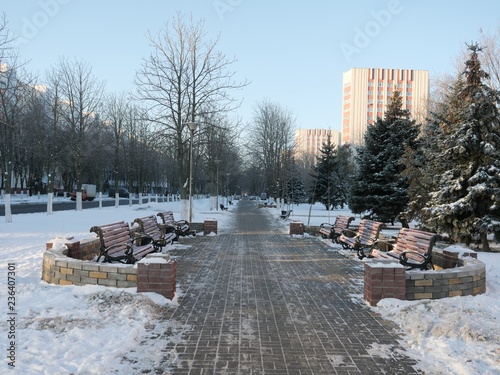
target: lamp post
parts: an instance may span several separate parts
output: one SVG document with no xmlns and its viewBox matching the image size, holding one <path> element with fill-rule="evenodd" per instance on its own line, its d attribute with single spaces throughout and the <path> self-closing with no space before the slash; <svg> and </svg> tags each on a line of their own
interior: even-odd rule
<svg viewBox="0 0 500 375">
<path fill-rule="evenodd" d="M 219 177 L 218 168 L 219 164 L 221 161 L 220 159 L 216 159 L 215 161 L 216 167 L 216 192 L 217 196 L 216 201 L 216 210 L 219 210 Z"/>
<path fill-rule="evenodd" d="M 190 154 L 189 175 L 189 223 L 193 222 L 192 221 L 192 209 L 193 203 L 192 184 L 192 180 L 193 158 L 193 143 L 194 133 L 198 127 L 197 123 L 193 122 L 189 122 L 185 125 L 187 125 L 189 129 L 191 134 L 190 141 Z"/>
</svg>

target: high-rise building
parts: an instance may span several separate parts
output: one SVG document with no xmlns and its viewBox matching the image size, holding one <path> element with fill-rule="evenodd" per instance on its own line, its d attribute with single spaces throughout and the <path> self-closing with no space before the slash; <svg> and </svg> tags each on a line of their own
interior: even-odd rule
<svg viewBox="0 0 500 375">
<path fill-rule="evenodd" d="M 307 154 L 314 155 L 318 155 L 323 143 L 327 142 L 327 137 L 330 136 L 332 143 L 338 146 L 340 143 L 340 134 L 338 130 L 322 129 L 298 129 L 295 133 L 295 141 L 296 155 Z"/>
<path fill-rule="evenodd" d="M 403 109 L 408 109 L 412 119 L 419 121 L 424 119 L 427 114 L 427 106 L 429 94 L 429 78 L 428 71 L 424 70 L 390 69 L 366 68 L 353 68 L 343 74 L 342 129 L 342 144 L 348 143 L 356 145 L 363 144 L 365 134 L 368 124 L 374 123 L 378 116 L 382 118 L 395 89 L 401 93 L 403 104 Z"/>
</svg>

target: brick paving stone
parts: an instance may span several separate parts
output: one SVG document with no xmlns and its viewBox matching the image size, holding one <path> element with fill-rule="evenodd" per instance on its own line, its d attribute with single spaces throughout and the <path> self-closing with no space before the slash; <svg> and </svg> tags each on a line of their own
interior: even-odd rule
<svg viewBox="0 0 500 375">
<path fill-rule="evenodd" d="M 229 230 L 219 230 L 219 235 L 193 238 L 186 241 L 191 247 L 175 250 L 172 255 L 177 257 L 177 284 L 182 292 L 178 306 L 168 308 L 164 317 L 177 324 L 162 336 L 165 341 L 164 358 L 159 368 L 152 369 L 151 373 L 188 375 L 203 374 L 275 375 L 362 374 L 419 374 L 414 367 L 416 361 L 404 355 L 404 350 L 398 343 L 397 327 L 390 322 L 383 320 L 358 300 L 363 292 L 363 268 L 361 264 L 330 251 L 328 245 L 313 237 L 291 238 L 287 231 L 276 230 L 275 219 L 253 201 L 243 200 L 231 211 L 223 214 L 234 216 L 234 227 Z M 379 354 L 371 348 L 380 348 L 386 348 Z"/>
</svg>

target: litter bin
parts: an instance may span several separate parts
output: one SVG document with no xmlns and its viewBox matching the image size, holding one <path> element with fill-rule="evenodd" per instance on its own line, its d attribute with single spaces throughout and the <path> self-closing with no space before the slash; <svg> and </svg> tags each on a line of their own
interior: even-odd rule
<svg viewBox="0 0 500 375">
<path fill-rule="evenodd" d="M 294 221 L 290 223 L 290 234 L 291 236 L 296 235 L 304 236 L 304 225 L 302 221 Z"/>
</svg>

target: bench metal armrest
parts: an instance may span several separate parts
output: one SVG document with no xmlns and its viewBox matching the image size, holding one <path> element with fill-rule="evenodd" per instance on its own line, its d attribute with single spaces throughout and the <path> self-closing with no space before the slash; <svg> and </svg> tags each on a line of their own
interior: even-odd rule
<svg viewBox="0 0 500 375">
<path fill-rule="evenodd" d="M 415 251 L 405 251 L 400 254 L 400 260 L 401 264 L 414 268 L 419 268 L 426 265 L 426 264 L 430 262 L 431 257 L 425 254 L 420 253 Z M 422 262 L 418 263 L 418 261 L 414 260 L 409 260 L 406 254 L 410 254 L 415 255 L 421 258 L 422 258 Z"/>
<path fill-rule="evenodd" d="M 128 244 L 124 244 L 127 248 L 125 251 L 123 256 L 113 257 L 108 255 L 109 250 L 122 246 L 122 244 L 116 244 L 105 248 L 105 249 L 101 251 L 101 253 L 97 259 L 97 263 L 101 259 L 99 258 L 104 257 L 104 262 L 109 262 L 116 261 L 122 263 L 131 264 L 135 263 L 136 259 L 133 255 L 133 249 L 132 245 Z"/>
</svg>

